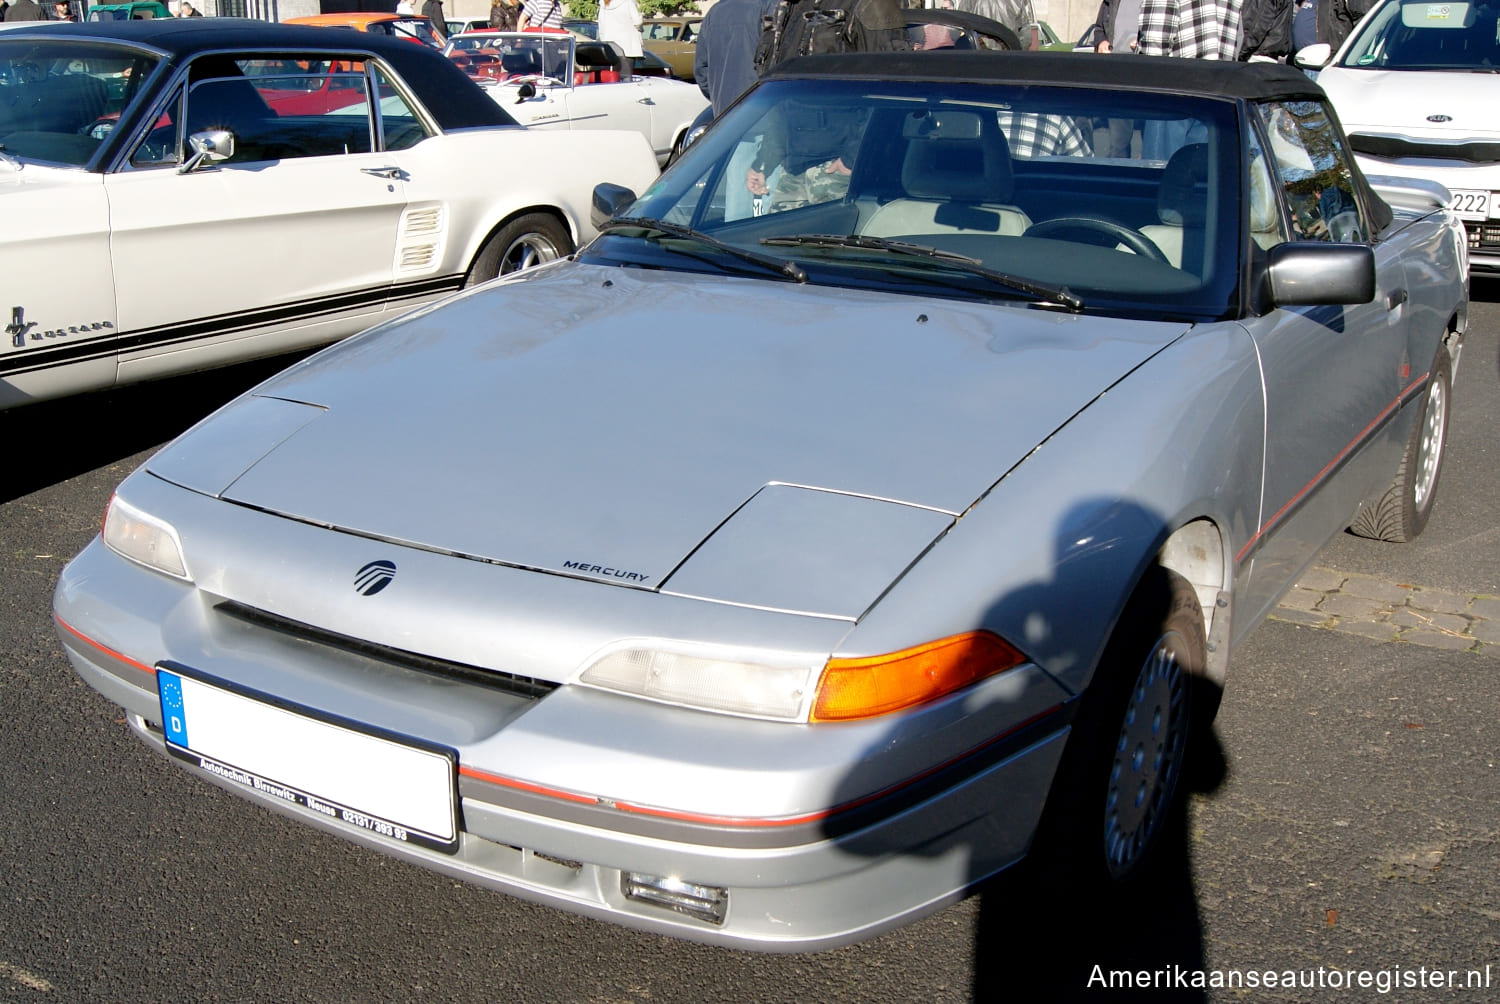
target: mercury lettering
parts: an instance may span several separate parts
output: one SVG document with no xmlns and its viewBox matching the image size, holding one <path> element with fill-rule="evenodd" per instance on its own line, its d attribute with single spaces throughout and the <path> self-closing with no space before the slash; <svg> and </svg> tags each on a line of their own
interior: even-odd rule
<svg viewBox="0 0 1500 1004">
<path fill-rule="evenodd" d="M 568 560 L 563 563 L 563 567 L 583 572 L 618 578 L 628 581 L 644 583 L 651 577 L 642 573 L 621 570 L 609 567 Z"/>
</svg>

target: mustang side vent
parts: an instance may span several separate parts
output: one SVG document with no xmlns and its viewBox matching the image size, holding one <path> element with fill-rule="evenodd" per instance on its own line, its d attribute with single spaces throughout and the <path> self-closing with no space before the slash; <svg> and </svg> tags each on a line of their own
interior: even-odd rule
<svg viewBox="0 0 1500 1004">
<path fill-rule="evenodd" d="M 434 243 L 403 246 L 401 250 L 401 258 L 397 266 L 398 270 L 407 271 L 424 269 L 430 266 L 436 256 L 438 245 Z"/>
<path fill-rule="evenodd" d="M 402 216 L 397 247 L 395 268 L 398 273 L 408 273 L 429 271 L 439 263 L 446 220 L 443 206 L 439 204 L 408 209 Z"/>
</svg>

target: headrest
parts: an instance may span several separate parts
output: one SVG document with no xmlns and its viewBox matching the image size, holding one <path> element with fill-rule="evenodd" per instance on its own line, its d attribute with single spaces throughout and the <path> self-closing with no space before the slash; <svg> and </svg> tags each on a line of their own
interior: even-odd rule
<svg viewBox="0 0 1500 1004">
<path fill-rule="evenodd" d="M 902 168 L 902 184 L 908 195 L 917 198 L 945 198 L 956 202 L 995 203 L 1009 202 L 1013 189 L 1013 175 L 1008 144 L 996 120 L 987 120 L 973 138 L 957 138 L 952 131 L 938 130 L 911 138 Z"/>
<path fill-rule="evenodd" d="M 506 73 L 514 75 L 533 74 L 540 73 L 541 65 L 539 54 L 530 48 L 501 53 L 501 63 Z"/>
<path fill-rule="evenodd" d="M 624 55 L 623 49 L 615 42 L 581 41 L 575 45 L 574 56 L 576 68 L 581 71 L 609 69 L 620 70 L 622 79 L 629 78 L 630 62 Z"/>
<path fill-rule="evenodd" d="M 1188 144 L 1177 150 L 1168 161 L 1159 184 L 1157 209 L 1159 218 L 1163 224 L 1184 227 L 1198 227 L 1204 224 L 1206 216 L 1208 168 L 1207 143 Z"/>
</svg>

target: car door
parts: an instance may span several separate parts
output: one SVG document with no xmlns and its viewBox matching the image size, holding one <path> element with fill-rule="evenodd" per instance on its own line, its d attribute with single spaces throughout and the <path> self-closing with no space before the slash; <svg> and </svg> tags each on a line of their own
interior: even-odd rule
<svg viewBox="0 0 1500 1004">
<path fill-rule="evenodd" d="M 116 311 L 110 260 L 109 217 L 101 174 L 87 168 L 98 149 L 93 131 L 99 121 L 117 117 L 126 99 L 109 85 L 130 72 L 148 73 L 154 61 L 115 49 L 63 40 L 47 45 L 8 46 L 0 56 L 0 119 L 5 134 L 0 156 L 0 304 L 0 409 L 58 395 L 107 387 L 115 380 Z"/>
<path fill-rule="evenodd" d="M 118 282 L 122 380 L 330 341 L 361 329 L 382 311 L 393 277 L 397 231 L 407 201 L 400 169 L 374 141 L 373 114 L 362 63 L 289 55 L 274 60 L 203 57 L 191 68 L 187 84 L 136 148 L 126 168 L 105 178 L 113 229 L 112 261 Z M 283 94 L 288 61 L 310 74 L 337 74 L 340 101 L 318 114 L 280 114 L 275 105 Z M 234 154 L 223 162 L 192 161 L 187 138 L 195 133 L 226 128 L 234 138 Z"/>
<path fill-rule="evenodd" d="M 1372 220 L 1350 167 L 1352 160 L 1328 111 L 1320 101 L 1265 102 L 1257 106 L 1263 133 L 1252 139 L 1252 171 L 1268 169 L 1282 198 L 1281 235 L 1294 240 L 1372 243 L 1376 270 L 1376 293 L 1369 304 L 1280 308 L 1249 323 L 1261 355 L 1267 414 L 1262 517 L 1258 532 L 1240 554 L 1253 562 L 1251 596 L 1256 615 L 1242 622 L 1253 623 L 1329 539 L 1347 525 L 1361 501 L 1391 478 L 1401 451 L 1390 425 L 1411 379 L 1411 361 L 1407 356 L 1407 288 L 1399 241 L 1372 241 Z"/>
</svg>

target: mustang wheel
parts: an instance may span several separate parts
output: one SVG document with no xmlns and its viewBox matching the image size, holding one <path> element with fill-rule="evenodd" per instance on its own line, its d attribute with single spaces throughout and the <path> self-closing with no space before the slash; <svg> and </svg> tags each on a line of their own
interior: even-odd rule
<svg viewBox="0 0 1500 1004">
<path fill-rule="evenodd" d="M 504 226 L 487 240 L 476 257 L 465 282 L 466 287 L 523 269 L 546 263 L 571 254 L 574 248 L 568 233 L 556 219 L 545 214 L 535 213 L 517 218 Z"/>
<path fill-rule="evenodd" d="M 1200 681 L 1206 661 L 1206 640 L 1199 600 L 1191 585 L 1179 575 L 1158 567 L 1149 573 L 1128 604 L 1084 697 L 1059 771 L 1041 836 L 1043 854 L 1056 854 L 1064 874 L 1087 885 L 1121 883 L 1135 877 L 1150 858 L 1178 804 L 1183 764 L 1190 747 L 1190 728 L 1206 727 L 1212 716 L 1207 706 L 1212 685 Z"/>
<path fill-rule="evenodd" d="M 1393 482 L 1377 502 L 1360 509 L 1349 529 L 1358 535 L 1391 542 L 1409 542 L 1423 531 L 1432 509 L 1445 446 L 1451 383 L 1451 365 L 1446 349 L 1440 348 L 1434 361 L 1422 403 Z"/>
</svg>

